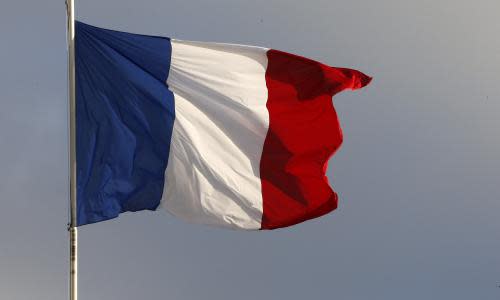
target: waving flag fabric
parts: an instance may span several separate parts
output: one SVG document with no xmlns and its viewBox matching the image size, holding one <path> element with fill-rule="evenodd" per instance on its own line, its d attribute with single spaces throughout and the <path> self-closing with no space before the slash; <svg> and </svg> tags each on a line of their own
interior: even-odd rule
<svg viewBox="0 0 500 300">
<path fill-rule="evenodd" d="M 331 188 L 325 175 L 328 161 L 342 143 L 342 133 L 331 97 L 344 89 L 358 89 L 368 84 L 371 78 L 356 70 L 331 67 L 306 58 L 267 48 L 228 44 L 185 41 L 105 30 L 78 22 L 76 26 L 77 148 L 77 208 L 78 226 L 114 218 L 125 211 L 155 210 L 160 207 L 188 221 L 239 229 L 270 229 L 292 225 L 328 213 L 337 207 L 338 196 Z"/>
</svg>

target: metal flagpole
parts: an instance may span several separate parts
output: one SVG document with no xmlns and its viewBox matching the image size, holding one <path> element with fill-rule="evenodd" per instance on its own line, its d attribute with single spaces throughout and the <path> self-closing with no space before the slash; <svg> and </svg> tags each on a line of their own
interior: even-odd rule
<svg viewBox="0 0 500 300">
<path fill-rule="evenodd" d="M 67 14 L 67 28 L 68 50 L 68 81 L 69 103 L 69 135 L 70 145 L 69 149 L 70 181 L 70 220 L 69 224 L 70 244 L 70 273 L 69 286 L 70 300 L 77 300 L 78 296 L 77 281 L 77 252 L 78 254 L 77 233 L 76 196 L 76 120 L 75 87 L 75 29 L 74 0 L 66 0 Z"/>
</svg>

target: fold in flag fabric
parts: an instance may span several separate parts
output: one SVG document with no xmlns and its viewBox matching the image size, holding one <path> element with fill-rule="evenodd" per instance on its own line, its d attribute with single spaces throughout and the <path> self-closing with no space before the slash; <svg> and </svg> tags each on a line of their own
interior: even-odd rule
<svg viewBox="0 0 500 300">
<path fill-rule="evenodd" d="M 326 214 L 337 207 L 338 197 L 329 185 L 326 173 L 328 160 L 342 143 L 342 132 L 331 97 L 344 89 L 358 89 L 368 84 L 371 78 L 356 70 L 331 67 L 303 57 L 267 48 L 230 44 L 186 41 L 107 30 L 76 22 L 77 224 L 82 225 L 114 218 L 126 211 L 155 210 L 160 207 L 181 218 L 192 222 L 238 229 L 270 229 L 288 226 Z"/>
</svg>

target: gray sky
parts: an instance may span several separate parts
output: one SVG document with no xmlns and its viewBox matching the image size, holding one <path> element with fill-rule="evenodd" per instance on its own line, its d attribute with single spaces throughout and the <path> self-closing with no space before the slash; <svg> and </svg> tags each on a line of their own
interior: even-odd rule
<svg viewBox="0 0 500 300">
<path fill-rule="evenodd" d="M 77 18 L 93 25 L 133 32 L 168 36 L 185 39 L 261 45 L 307 56 L 332 65 L 352 67 L 374 76 L 371 86 L 358 92 L 345 92 L 334 98 L 346 139 L 341 149 L 330 162 L 330 180 L 342 199 L 338 210 L 328 216 L 286 229 L 269 232 L 240 232 L 188 224 L 160 211 L 126 214 L 114 220 L 80 228 L 80 299 L 190 299 L 267 299 L 271 300 L 320 299 L 406 299 L 500 299 L 500 138 L 500 75 L 499 0 L 428 0 L 328 1 L 142 0 L 77 0 Z M 0 15 L 0 298 L 8 300 L 32 299 L 67 300 L 67 138 L 65 1 L 1 0 Z"/>
</svg>

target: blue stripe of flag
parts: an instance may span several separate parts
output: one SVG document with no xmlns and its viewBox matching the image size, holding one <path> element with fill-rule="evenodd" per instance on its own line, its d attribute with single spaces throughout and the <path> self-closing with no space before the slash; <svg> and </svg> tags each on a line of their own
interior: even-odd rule
<svg viewBox="0 0 500 300">
<path fill-rule="evenodd" d="M 166 82 L 170 66 L 171 52 L 170 39 L 126 33 L 102 29 L 76 22 L 76 90 L 77 174 L 77 225 L 82 225 L 101 221 L 117 217 L 123 211 L 155 210 L 160 203 L 164 184 L 164 173 L 167 165 L 175 113 L 173 92 L 169 91 Z"/>
</svg>

